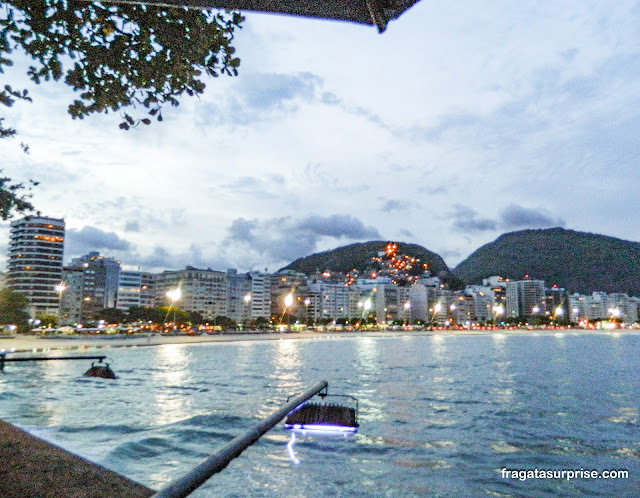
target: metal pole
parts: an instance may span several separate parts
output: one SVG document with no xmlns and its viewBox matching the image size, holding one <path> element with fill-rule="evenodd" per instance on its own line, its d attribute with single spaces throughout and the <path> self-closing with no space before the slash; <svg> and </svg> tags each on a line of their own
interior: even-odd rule
<svg viewBox="0 0 640 498">
<path fill-rule="evenodd" d="M 57 357 L 38 357 L 16 358 L 6 358 L 2 353 L 0 360 L 1 363 L 8 362 L 18 362 L 39 361 L 62 360 L 98 360 L 103 361 L 107 356 L 79 356 Z"/>
<path fill-rule="evenodd" d="M 214 474 L 224 469 L 232 460 L 238 456 L 248 447 L 259 439 L 265 433 L 278 423 L 291 411 L 298 406 L 328 387 L 327 381 L 322 381 L 304 393 L 291 400 L 256 426 L 242 435 L 238 436 L 225 445 L 203 462 L 182 477 L 174 481 L 152 496 L 156 498 L 182 498 L 187 496 L 205 482 Z"/>
</svg>

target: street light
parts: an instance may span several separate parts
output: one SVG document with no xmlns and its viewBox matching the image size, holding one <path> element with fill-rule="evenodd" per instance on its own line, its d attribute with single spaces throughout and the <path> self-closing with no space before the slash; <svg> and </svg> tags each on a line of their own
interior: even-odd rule
<svg viewBox="0 0 640 498">
<path fill-rule="evenodd" d="M 503 305 L 499 304 L 500 305 L 495 305 L 491 308 L 494 314 L 494 325 L 496 325 L 497 326 L 499 318 L 500 317 L 505 314 L 505 309 Z"/>
<path fill-rule="evenodd" d="M 293 293 L 289 293 L 285 296 L 284 301 L 284 305 L 285 309 L 284 311 L 287 315 L 287 328 L 291 327 L 290 326 L 290 313 L 288 309 L 293 305 L 294 300 Z"/>
<path fill-rule="evenodd" d="M 247 319 L 247 324 L 249 324 L 249 320 L 248 313 L 249 309 L 248 308 L 250 303 L 252 299 L 251 293 L 246 293 L 243 298 L 245 307 L 244 312 L 244 317 L 246 321 Z"/>
<path fill-rule="evenodd" d="M 175 327 L 176 316 L 175 313 L 175 302 L 181 299 L 182 293 L 180 287 L 166 291 L 166 296 L 171 300 L 171 304 L 169 308 L 165 317 L 165 322 L 172 308 L 173 308 L 174 316 L 173 322 Z"/>
<path fill-rule="evenodd" d="M 58 324 L 61 325 L 61 306 L 62 294 L 67 288 L 63 280 L 60 283 L 54 286 L 54 290 L 58 293 L 59 298 L 58 317 Z"/>
<path fill-rule="evenodd" d="M 309 320 L 309 307 L 311 304 L 311 299 L 307 297 L 304 301 L 304 302 L 306 309 L 306 317 L 307 323 Z"/>
</svg>

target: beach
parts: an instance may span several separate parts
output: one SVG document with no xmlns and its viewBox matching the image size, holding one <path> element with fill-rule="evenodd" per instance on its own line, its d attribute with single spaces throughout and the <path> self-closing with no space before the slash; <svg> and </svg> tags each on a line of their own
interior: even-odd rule
<svg viewBox="0 0 640 498">
<path fill-rule="evenodd" d="M 230 332 L 212 335 L 205 334 L 201 335 L 140 334 L 68 335 L 28 335 L 0 336 L 0 353 L 44 352 L 54 350 L 83 350 L 118 347 L 133 347 L 156 346 L 167 344 L 187 344 L 221 342 L 312 339 L 368 337 L 400 337 L 446 335 L 471 335 L 475 336 L 492 335 L 515 335 L 542 334 L 546 335 L 563 334 L 639 334 L 640 329 L 587 330 L 583 329 L 512 329 L 482 330 L 436 329 L 434 330 L 387 330 L 348 332 L 325 331 L 277 332 L 237 333 Z"/>
</svg>

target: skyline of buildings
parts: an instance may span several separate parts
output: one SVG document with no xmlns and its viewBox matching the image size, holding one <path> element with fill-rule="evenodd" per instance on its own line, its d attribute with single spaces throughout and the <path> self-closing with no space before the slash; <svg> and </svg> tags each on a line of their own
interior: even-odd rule
<svg viewBox="0 0 640 498">
<path fill-rule="evenodd" d="M 30 304 L 29 315 L 58 315 L 59 324 L 72 325 L 91 320 L 100 310 L 113 308 L 125 311 L 133 306 L 144 307 L 176 306 L 184 311 L 198 313 L 206 322 L 214 322 L 224 316 L 240 324 L 259 320 L 275 320 L 293 317 L 305 323 L 352 322 L 374 318 L 377 323 L 429 323 L 445 326 L 454 324 L 485 323 L 522 317 L 533 321 L 550 320 L 560 323 L 577 322 L 586 319 L 614 318 L 630 323 L 637 323 L 639 299 L 620 293 L 610 294 L 595 292 L 591 295 L 571 294 L 565 289 L 555 287 L 547 288 L 542 280 L 528 279 L 513 281 L 496 276 L 485 279 L 481 285 L 470 285 L 460 292 L 447 289 L 440 279 L 426 272 L 410 282 L 397 280 L 392 270 L 380 270 L 376 278 L 359 278 L 352 282 L 344 276 L 327 274 L 307 275 L 288 270 L 271 274 L 254 271 L 200 269 L 188 265 L 183 270 L 168 270 L 158 273 L 122 270 L 120 262 L 93 251 L 72 260 L 68 266 L 61 265 L 64 246 L 64 220 L 44 217 L 32 217 L 12 222 L 12 235 L 9 247 L 10 263 L 6 281 L 12 288 L 26 296 Z"/>
</svg>

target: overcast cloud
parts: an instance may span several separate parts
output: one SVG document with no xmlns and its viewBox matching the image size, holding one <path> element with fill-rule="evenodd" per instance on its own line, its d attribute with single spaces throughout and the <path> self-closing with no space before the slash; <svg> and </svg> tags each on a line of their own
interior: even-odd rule
<svg viewBox="0 0 640 498">
<path fill-rule="evenodd" d="M 563 227 L 565 223 L 561 218 L 554 218 L 547 214 L 545 209 L 533 209 L 520 206 L 515 204 L 511 204 L 501 211 L 500 216 L 501 226 L 506 230 L 511 230 L 531 228 L 542 228 Z"/>
<path fill-rule="evenodd" d="M 72 228 L 66 230 L 65 249 L 65 258 L 69 259 L 83 255 L 93 251 L 106 251 L 111 254 L 114 251 L 127 251 L 132 248 L 131 244 L 127 241 L 121 238 L 114 232 L 106 232 L 91 226 L 86 226 L 79 230 Z"/>
<path fill-rule="evenodd" d="M 227 237 L 221 248 L 221 252 L 241 250 L 242 252 L 249 251 L 262 255 L 265 261 L 275 261 L 287 263 L 317 251 L 319 242 L 324 238 L 333 239 L 332 244 L 336 246 L 343 242 L 347 242 L 377 239 L 381 237 L 378 231 L 373 227 L 364 225 L 360 220 L 348 215 L 331 215 L 326 217 L 312 215 L 302 219 L 288 217 L 260 220 L 256 219 L 248 220 L 241 218 L 234 220 L 229 228 Z"/>
</svg>

